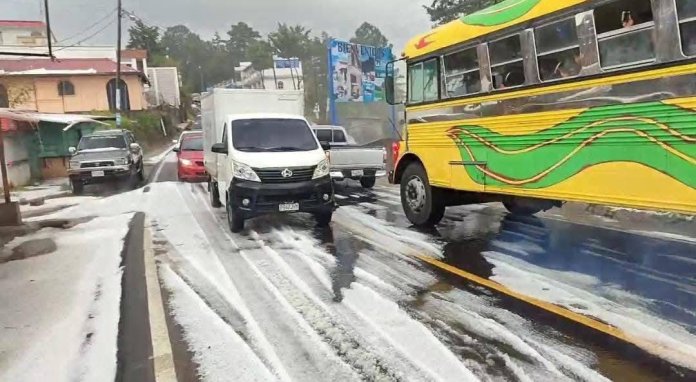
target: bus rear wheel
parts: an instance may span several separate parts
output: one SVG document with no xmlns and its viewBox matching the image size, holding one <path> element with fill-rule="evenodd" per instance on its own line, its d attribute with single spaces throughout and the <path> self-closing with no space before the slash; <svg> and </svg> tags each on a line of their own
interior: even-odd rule
<svg viewBox="0 0 696 382">
<path fill-rule="evenodd" d="M 416 226 L 423 227 L 429 227 L 438 224 L 444 216 L 445 210 L 445 206 L 441 192 L 437 189 L 430 186 L 428 177 L 426 171 L 420 163 L 411 163 L 406 169 L 402 177 L 401 184 L 401 200 L 404 211 L 408 220 Z"/>
</svg>

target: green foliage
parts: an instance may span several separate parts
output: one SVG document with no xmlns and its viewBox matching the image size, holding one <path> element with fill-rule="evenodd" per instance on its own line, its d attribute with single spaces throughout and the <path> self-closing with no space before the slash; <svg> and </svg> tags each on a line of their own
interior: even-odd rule
<svg viewBox="0 0 696 382">
<path fill-rule="evenodd" d="M 300 25 L 290 26 L 284 23 L 279 23 L 277 31 L 270 33 L 268 37 L 270 43 L 274 50 L 280 57 L 289 58 L 297 57 L 299 58 L 306 57 L 307 47 L 310 41 L 310 37 L 311 30 Z"/>
<path fill-rule="evenodd" d="M 459 18 L 460 16 L 470 14 L 500 2 L 503 0 L 433 0 L 430 6 L 424 6 L 431 19 L 435 25 L 441 25 Z"/>
<path fill-rule="evenodd" d="M 365 21 L 355 32 L 355 36 L 349 40 L 353 43 L 377 47 L 392 47 L 388 40 L 382 33 L 379 28 Z"/>
<path fill-rule="evenodd" d="M 157 27 L 150 27 L 144 24 L 141 20 L 137 20 L 133 26 L 129 28 L 129 32 L 130 38 L 127 47 L 131 49 L 144 49 L 148 51 L 149 55 L 154 55 L 161 52 L 161 48 L 159 42 L 160 33 Z"/>
<path fill-rule="evenodd" d="M 248 57 L 249 47 L 260 39 L 261 35 L 247 24 L 243 22 L 240 22 L 235 25 L 232 25 L 227 34 L 229 38 L 226 43 L 228 51 L 232 57 L 235 66 Z"/>
</svg>

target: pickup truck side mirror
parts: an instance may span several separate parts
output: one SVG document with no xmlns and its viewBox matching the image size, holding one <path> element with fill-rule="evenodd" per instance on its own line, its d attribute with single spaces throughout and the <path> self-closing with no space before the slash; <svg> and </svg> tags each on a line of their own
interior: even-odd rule
<svg viewBox="0 0 696 382">
<path fill-rule="evenodd" d="M 174 147 L 173 150 L 173 152 L 178 153 L 180 152 L 180 148 L 178 147 Z"/>
<path fill-rule="evenodd" d="M 216 143 L 215 145 L 214 143 L 211 149 L 212 152 L 220 154 L 228 154 L 228 150 L 225 144 L 223 143 Z"/>
<path fill-rule="evenodd" d="M 325 151 L 329 151 L 331 147 L 331 143 L 327 141 L 320 141 L 320 145 L 323 150 Z"/>
<path fill-rule="evenodd" d="M 71 155 L 75 154 L 77 150 L 76 151 L 76 147 L 69 147 L 68 150 Z"/>
</svg>

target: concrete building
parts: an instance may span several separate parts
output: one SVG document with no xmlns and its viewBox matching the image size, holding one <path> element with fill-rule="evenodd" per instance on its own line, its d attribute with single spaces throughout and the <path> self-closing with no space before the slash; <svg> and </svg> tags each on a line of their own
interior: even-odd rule
<svg viewBox="0 0 696 382">
<path fill-rule="evenodd" d="M 239 74 L 240 80 L 239 85 L 244 88 L 259 89 L 304 89 L 302 66 L 300 60 L 296 58 L 288 59 L 278 57 L 274 57 L 274 68 L 270 68 L 259 71 L 254 68 L 251 62 L 241 62 L 239 66 L 234 69 Z"/>
<path fill-rule="evenodd" d="M 48 43 L 46 32 L 46 24 L 42 21 L 10 20 L 0 20 L 0 46 L 38 47 L 46 47 Z"/>
<path fill-rule="evenodd" d="M 176 107 L 179 107 L 181 103 L 180 98 L 180 80 L 177 67 L 152 67 L 147 69 L 147 75 L 150 82 L 149 88 L 146 92 L 146 99 L 149 105 L 157 106 L 165 104 Z"/>
<path fill-rule="evenodd" d="M 52 61 L 48 59 L 38 59 L 6 60 L 0 59 L 0 108 L 5 107 L 50 113 L 66 113 L 115 110 L 116 63 L 108 59 L 68 59 Z M 144 85 L 147 81 L 145 75 L 127 65 L 122 65 L 122 83 L 121 106 L 123 110 L 140 110 L 146 107 L 143 97 Z"/>
</svg>

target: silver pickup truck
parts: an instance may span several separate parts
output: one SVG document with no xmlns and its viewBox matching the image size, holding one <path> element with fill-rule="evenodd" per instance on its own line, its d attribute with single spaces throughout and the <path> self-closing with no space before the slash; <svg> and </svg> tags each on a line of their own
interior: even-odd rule
<svg viewBox="0 0 696 382">
<path fill-rule="evenodd" d="M 375 185 L 376 177 L 386 176 L 386 160 L 387 152 L 384 147 L 363 147 L 357 146 L 355 140 L 347 134 L 345 129 L 340 126 L 317 125 L 312 127 L 315 134 L 320 142 L 327 142 L 331 144 L 330 155 L 330 172 L 332 179 L 337 180 L 351 179 L 358 180 L 364 188 L 371 188 Z"/>
</svg>

